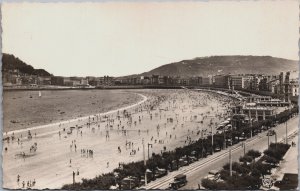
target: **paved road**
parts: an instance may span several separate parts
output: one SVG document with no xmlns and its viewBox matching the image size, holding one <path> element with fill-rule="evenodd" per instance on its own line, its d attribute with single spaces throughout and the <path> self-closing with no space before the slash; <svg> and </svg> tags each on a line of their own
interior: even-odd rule
<svg viewBox="0 0 300 191">
<path fill-rule="evenodd" d="M 165 189 L 169 187 L 169 183 L 173 181 L 173 177 L 178 174 L 183 173 L 187 175 L 188 184 L 180 189 L 198 189 L 198 184 L 201 183 L 201 179 L 207 175 L 210 170 L 216 170 L 221 169 L 223 165 L 229 162 L 229 149 L 223 150 L 207 157 L 207 158 L 201 160 L 188 166 L 178 169 L 180 170 L 169 173 L 168 175 L 148 184 L 145 188 L 148 189 Z M 268 137 L 266 136 L 266 132 L 264 132 L 251 138 L 246 141 L 246 152 L 251 149 L 258 150 L 262 152 L 267 148 L 268 141 Z M 287 124 L 288 130 L 288 136 L 298 131 L 299 115 L 289 120 Z M 238 161 L 243 154 L 244 150 L 240 143 L 231 147 L 233 156 L 232 161 Z M 277 140 L 280 141 L 285 138 L 286 127 L 285 123 L 273 128 L 277 133 Z M 275 136 L 270 137 L 270 142 L 275 142 Z"/>
</svg>

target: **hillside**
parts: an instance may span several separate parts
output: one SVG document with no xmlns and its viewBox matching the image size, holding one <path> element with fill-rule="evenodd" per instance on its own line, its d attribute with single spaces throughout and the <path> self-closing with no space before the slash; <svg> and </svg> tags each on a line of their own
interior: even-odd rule
<svg viewBox="0 0 300 191">
<path fill-rule="evenodd" d="M 140 74 L 141 75 L 154 75 L 179 76 L 183 76 L 187 77 L 194 76 L 202 76 L 222 74 L 278 74 L 282 71 L 291 71 L 293 76 L 293 74 L 298 76 L 298 61 L 284 59 L 267 56 L 214 56 L 210 57 L 205 57 L 197 58 L 190 60 L 185 60 L 178 62 L 164 65 L 147 72 Z"/>
<path fill-rule="evenodd" d="M 5 71 L 10 70 L 19 69 L 20 72 L 24 74 L 33 75 L 46 76 L 50 76 L 51 74 L 45 70 L 43 69 L 35 69 L 30 65 L 28 65 L 24 62 L 18 58 L 13 55 L 9 54 L 3 53 L 2 62 L 2 72 Z"/>
</svg>

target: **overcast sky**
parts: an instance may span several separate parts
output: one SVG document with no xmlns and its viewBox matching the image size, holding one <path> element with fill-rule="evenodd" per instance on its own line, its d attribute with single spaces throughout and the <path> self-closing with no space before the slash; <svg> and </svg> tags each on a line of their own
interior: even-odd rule
<svg viewBox="0 0 300 191">
<path fill-rule="evenodd" d="M 299 10 L 298 1 L 259 1 L 237 2 L 233 1 L 223 2 L 197 2 L 193 1 L 185 2 L 120 2 L 86 3 L 3 3 L 2 8 L 2 38 L 3 52 L 12 54 L 36 68 L 43 68 L 55 75 L 70 76 L 101 76 L 105 75 L 118 76 L 140 73 L 148 71 L 164 64 L 197 57 L 216 55 L 267 55 L 284 58 L 298 60 L 298 26 Z"/>
</svg>

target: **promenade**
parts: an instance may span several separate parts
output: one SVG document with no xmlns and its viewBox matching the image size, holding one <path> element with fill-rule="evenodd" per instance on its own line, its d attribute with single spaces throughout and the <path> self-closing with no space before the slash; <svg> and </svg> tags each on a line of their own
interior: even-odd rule
<svg viewBox="0 0 300 191">
<path fill-rule="evenodd" d="M 298 153 L 299 149 L 298 138 L 298 134 L 293 138 L 289 140 L 289 144 L 291 144 L 293 142 L 297 144 L 295 146 L 291 146 L 285 155 L 277 168 L 272 171 L 272 175 L 271 176 L 273 180 L 282 181 L 286 173 L 289 174 L 297 174 L 298 176 L 298 165 L 299 155 Z M 271 189 L 278 190 L 280 189 L 274 185 L 273 186 Z M 291 183 L 290 186 L 292 186 Z"/>
</svg>

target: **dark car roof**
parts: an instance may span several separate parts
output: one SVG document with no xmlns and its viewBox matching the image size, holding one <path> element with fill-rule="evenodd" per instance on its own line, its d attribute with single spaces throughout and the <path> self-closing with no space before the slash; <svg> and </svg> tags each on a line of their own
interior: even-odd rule
<svg viewBox="0 0 300 191">
<path fill-rule="evenodd" d="M 178 179 L 183 178 L 187 176 L 183 174 L 179 174 L 177 175 L 173 178 Z"/>
</svg>

